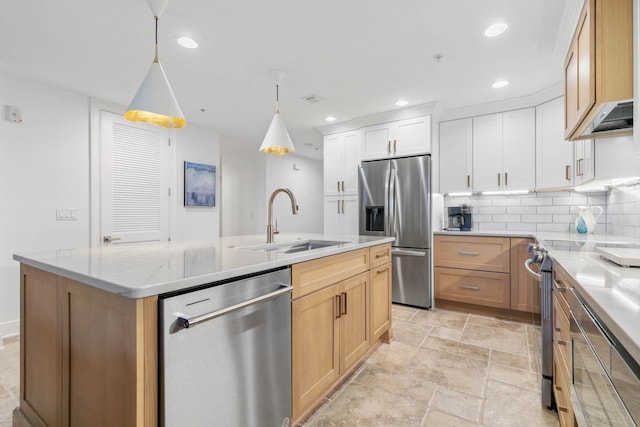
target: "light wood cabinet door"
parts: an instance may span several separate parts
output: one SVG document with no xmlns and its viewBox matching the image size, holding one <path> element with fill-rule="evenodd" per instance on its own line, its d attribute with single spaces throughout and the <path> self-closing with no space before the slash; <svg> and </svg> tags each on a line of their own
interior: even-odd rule
<svg viewBox="0 0 640 427">
<path fill-rule="evenodd" d="M 293 301 L 292 306 L 292 397 L 293 419 L 297 420 L 308 408 L 324 396 L 340 375 L 340 362 L 339 355 L 340 337 L 339 333 L 340 321 L 340 285 L 333 285 Z"/>
<path fill-rule="evenodd" d="M 472 126 L 472 118 L 463 119 L 450 121 L 440 123 L 439 141 L 440 155 L 440 193 L 472 192 L 472 143 L 473 139 Z"/>
<path fill-rule="evenodd" d="M 528 251 L 528 244 L 533 243 L 533 239 L 519 238 L 511 238 L 511 309 L 519 311 L 535 313 L 540 313 L 540 293 L 539 282 L 528 275 L 524 266 L 525 261 L 531 257 Z"/>
<path fill-rule="evenodd" d="M 371 307 L 371 341 L 375 342 L 391 328 L 391 310 L 392 286 L 391 263 L 387 263 L 374 268 L 370 271 Z"/>
<path fill-rule="evenodd" d="M 369 303 L 370 296 L 369 271 L 340 283 L 340 373 L 344 373 L 360 359 L 368 350 L 370 346 L 370 326 Z"/>
</svg>

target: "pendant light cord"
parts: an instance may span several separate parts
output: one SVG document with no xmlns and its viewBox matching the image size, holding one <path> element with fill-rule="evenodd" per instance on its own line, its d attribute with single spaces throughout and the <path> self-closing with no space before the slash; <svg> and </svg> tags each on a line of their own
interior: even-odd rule
<svg viewBox="0 0 640 427">
<path fill-rule="evenodd" d="M 159 17 L 155 16 L 155 56 L 154 61 L 155 63 L 159 63 L 158 54 L 158 18 Z"/>
<path fill-rule="evenodd" d="M 279 86 L 280 85 L 276 84 L 276 113 L 279 113 Z"/>
</svg>

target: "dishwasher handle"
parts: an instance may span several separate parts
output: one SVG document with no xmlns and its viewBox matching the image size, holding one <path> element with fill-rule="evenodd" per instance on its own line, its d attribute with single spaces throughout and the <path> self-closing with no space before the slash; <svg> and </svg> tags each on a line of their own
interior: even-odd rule
<svg viewBox="0 0 640 427">
<path fill-rule="evenodd" d="M 194 317 L 189 317 L 178 312 L 177 325 L 182 328 L 187 329 L 203 322 L 214 319 L 221 316 L 255 304 L 269 300 L 270 300 L 293 290 L 293 286 L 287 285 L 281 285 L 281 288 L 273 292 L 229 306 L 213 312 Z"/>
</svg>

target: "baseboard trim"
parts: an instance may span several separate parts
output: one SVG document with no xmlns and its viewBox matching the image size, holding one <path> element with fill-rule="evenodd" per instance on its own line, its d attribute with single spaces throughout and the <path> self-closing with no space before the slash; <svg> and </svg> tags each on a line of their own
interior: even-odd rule
<svg viewBox="0 0 640 427">
<path fill-rule="evenodd" d="M 0 349 L 3 348 L 3 339 L 19 335 L 20 329 L 20 323 L 18 319 L 14 321 L 6 322 L 0 324 Z"/>
</svg>

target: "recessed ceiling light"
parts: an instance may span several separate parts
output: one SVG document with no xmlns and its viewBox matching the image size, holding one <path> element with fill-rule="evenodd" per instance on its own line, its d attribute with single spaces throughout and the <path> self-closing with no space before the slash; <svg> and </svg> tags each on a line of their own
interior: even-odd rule
<svg viewBox="0 0 640 427">
<path fill-rule="evenodd" d="M 178 38 L 177 41 L 179 45 L 185 48 L 192 49 L 197 48 L 198 45 L 196 41 L 189 37 L 184 36 Z"/>
<path fill-rule="evenodd" d="M 332 122 L 336 120 L 336 117 L 332 116 L 327 116 L 326 118 L 325 116 L 325 121 L 330 122 Z"/>
<path fill-rule="evenodd" d="M 509 24 L 505 22 L 499 22 L 490 26 L 485 29 L 484 34 L 487 37 L 495 37 L 503 33 L 509 28 Z"/>
<path fill-rule="evenodd" d="M 493 88 L 501 88 L 506 86 L 510 83 L 508 81 L 504 80 L 501 80 L 494 82 L 492 85 Z"/>
<path fill-rule="evenodd" d="M 408 105 L 408 101 L 404 100 L 397 100 L 399 101 L 395 102 L 395 105 L 401 107 L 401 106 L 405 106 Z"/>
</svg>

